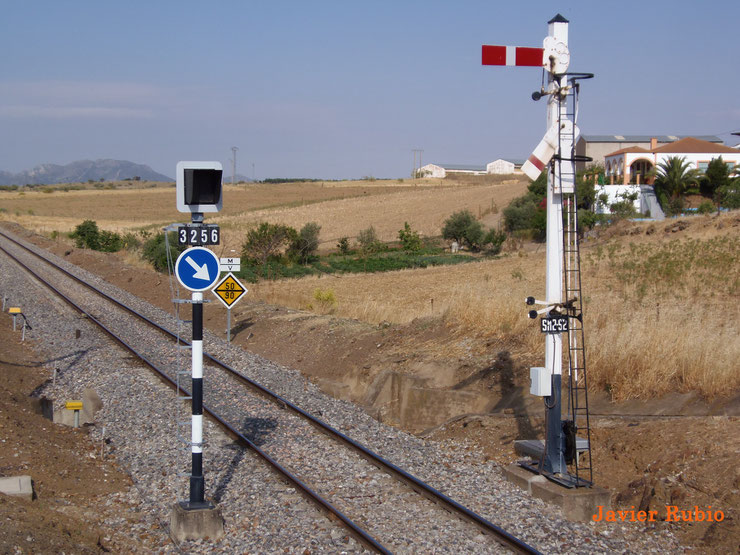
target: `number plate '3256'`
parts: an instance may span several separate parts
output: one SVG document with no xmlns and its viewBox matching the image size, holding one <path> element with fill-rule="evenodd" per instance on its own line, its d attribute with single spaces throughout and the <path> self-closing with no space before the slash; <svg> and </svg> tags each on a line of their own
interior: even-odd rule
<svg viewBox="0 0 740 555">
<path fill-rule="evenodd" d="M 556 334 L 568 332 L 568 316 L 562 315 L 549 315 L 549 316 L 541 318 L 540 322 L 541 326 L 541 332 L 548 334 Z"/>
<path fill-rule="evenodd" d="M 220 242 L 220 228 L 214 224 L 207 224 L 203 225 L 186 225 L 178 227 L 178 245 L 198 246 L 209 245 L 218 245 Z"/>
</svg>

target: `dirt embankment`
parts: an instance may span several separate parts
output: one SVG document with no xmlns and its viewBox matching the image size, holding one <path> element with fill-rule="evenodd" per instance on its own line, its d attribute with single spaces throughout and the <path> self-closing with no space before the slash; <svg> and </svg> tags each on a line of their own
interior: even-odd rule
<svg viewBox="0 0 740 555">
<path fill-rule="evenodd" d="M 122 536 L 106 527 L 104 520 L 112 516 L 100 500 L 112 493 L 125 491 L 131 484 L 129 476 L 117 468 L 110 455 L 102 453 L 101 446 L 93 444 L 84 428 L 75 429 L 53 424 L 42 415 L 39 401 L 31 397 L 32 392 L 50 378 L 42 367 L 44 361 L 33 352 L 29 343 L 20 343 L 20 333 L 13 333 L 11 319 L 5 315 L 0 320 L 0 434 L 2 444 L 0 451 L 0 476 L 31 475 L 35 500 L 0 495 L 0 520 L 3 524 L 0 534 L 0 553 L 98 553 L 107 551 L 122 552 L 141 551 L 133 539 Z M 117 507 L 118 516 L 136 521 L 136 514 Z"/>
</svg>

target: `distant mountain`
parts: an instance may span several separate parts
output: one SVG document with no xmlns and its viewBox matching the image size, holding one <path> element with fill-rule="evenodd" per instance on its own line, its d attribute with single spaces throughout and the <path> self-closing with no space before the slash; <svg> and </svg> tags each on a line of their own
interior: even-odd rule
<svg viewBox="0 0 740 555">
<path fill-rule="evenodd" d="M 144 181 L 163 181 L 168 182 L 175 181 L 171 178 L 156 172 L 146 165 L 126 161 L 107 159 L 76 161 L 66 165 L 48 164 L 42 164 L 32 169 L 15 174 L 8 172 L 0 171 L 0 185 L 53 184 L 64 183 L 85 182 L 89 180 L 98 181 L 102 179 L 108 181 L 117 181 L 138 177 Z"/>
<path fill-rule="evenodd" d="M 237 183 L 241 181 L 244 182 L 252 182 L 252 179 L 246 176 L 237 173 L 233 178 L 233 181 Z M 223 179 L 224 183 L 228 184 L 232 184 L 232 176 L 229 172 L 228 176 L 225 168 L 223 175 Z"/>
</svg>

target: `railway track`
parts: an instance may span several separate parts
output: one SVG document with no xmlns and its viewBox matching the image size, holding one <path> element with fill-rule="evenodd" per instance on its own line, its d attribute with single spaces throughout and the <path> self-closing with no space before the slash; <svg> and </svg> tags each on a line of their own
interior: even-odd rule
<svg viewBox="0 0 740 555">
<path fill-rule="evenodd" d="M 534 548 L 371 450 L 290 401 L 246 376 L 222 360 L 205 352 L 204 359 L 208 373 L 204 395 L 206 412 L 234 438 L 260 456 L 272 469 L 345 527 L 349 533 L 368 549 L 382 553 L 411 549 L 428 541 L 428 532 L 422 527 L 410 527 L 404 537 L 387 533 L 385 523 L 393 519 L 408 519 L 410 515 L 431 522 L 449 520 L 452 515 L 455 522 L 446 524 L 447 532 L 460 536 L 452 544 L 464 547 L 473 535 L 481 531 L 493 542 L 516 552 L 537 553 Z M 5 244 L 0 249 L 76 310 L 82 313 L 167 382 L 174 386 L 176 369 L 172 363 L 176 356 L 174 340 L 152 349 L 150 333 L 145 332 L 141 322 L 172 340 L 177 334 L 56 264 L 48 258 L 0 231 L 3 239 L 12 245 L 9 251 Z M 85 302 L 89 303 L 89 291 L 115 308 L 84 308 Z M 56 273 L 53 279 L 46 278 L 49 267 Z M 315 454 L 310 458 L 301 455 L 307 451 Z M 479 543 L 470 547 L 480 549 Z M 299 443 L 302 449 L 293 449 Z"/>
</svg>

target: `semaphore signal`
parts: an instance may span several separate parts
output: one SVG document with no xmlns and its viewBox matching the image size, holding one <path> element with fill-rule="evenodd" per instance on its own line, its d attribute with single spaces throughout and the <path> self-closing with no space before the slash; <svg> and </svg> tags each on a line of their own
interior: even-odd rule
<svg viewBox="0 0 740 555">
<path fill-rule="evenodd" d="M 545 444 L 534 451 L 536 462 L 519 464 L 568 487 L 592 486 L 593 478 L 591 465 L 590 434 L 583 339 L 583 322 L 575 188 L 575 162 L 582 159 L 576 157 L 574 146 L 579 133 L 576 122 L 579 87 L 578 80 L 592 78 L 593 74 L 569 73 L 568 20 L 559 14 L 548 22 L 548 34 L 541 47 L 501 46 L 482 45 L 482 65 L 540 67 L 547 75 L 547 86 L 531 94 L 534 101 L 547 97 L 547 131 L 521 169 L 533 180 L 547 170 L 546 279 L 545 301 L 537 301 L 533 296 L 526 299 L 526 305 L 543 305 L 542 309 L 529 311 L 530 318 L 541 316 L 540 329 L 545 335 L 545 367 L 530 368 L 531 394 L 543 397 L 545 403 L 546 429 Z M 568 337 L 568 390 L 567 419 L 562 419 L 561 394 L 563 366 L 563 335 Z M 572 100 L 572 109 L 568 108 L 568 100 Z M 577 437 L 579 432 L 587 437 Z"/>
</svg>

